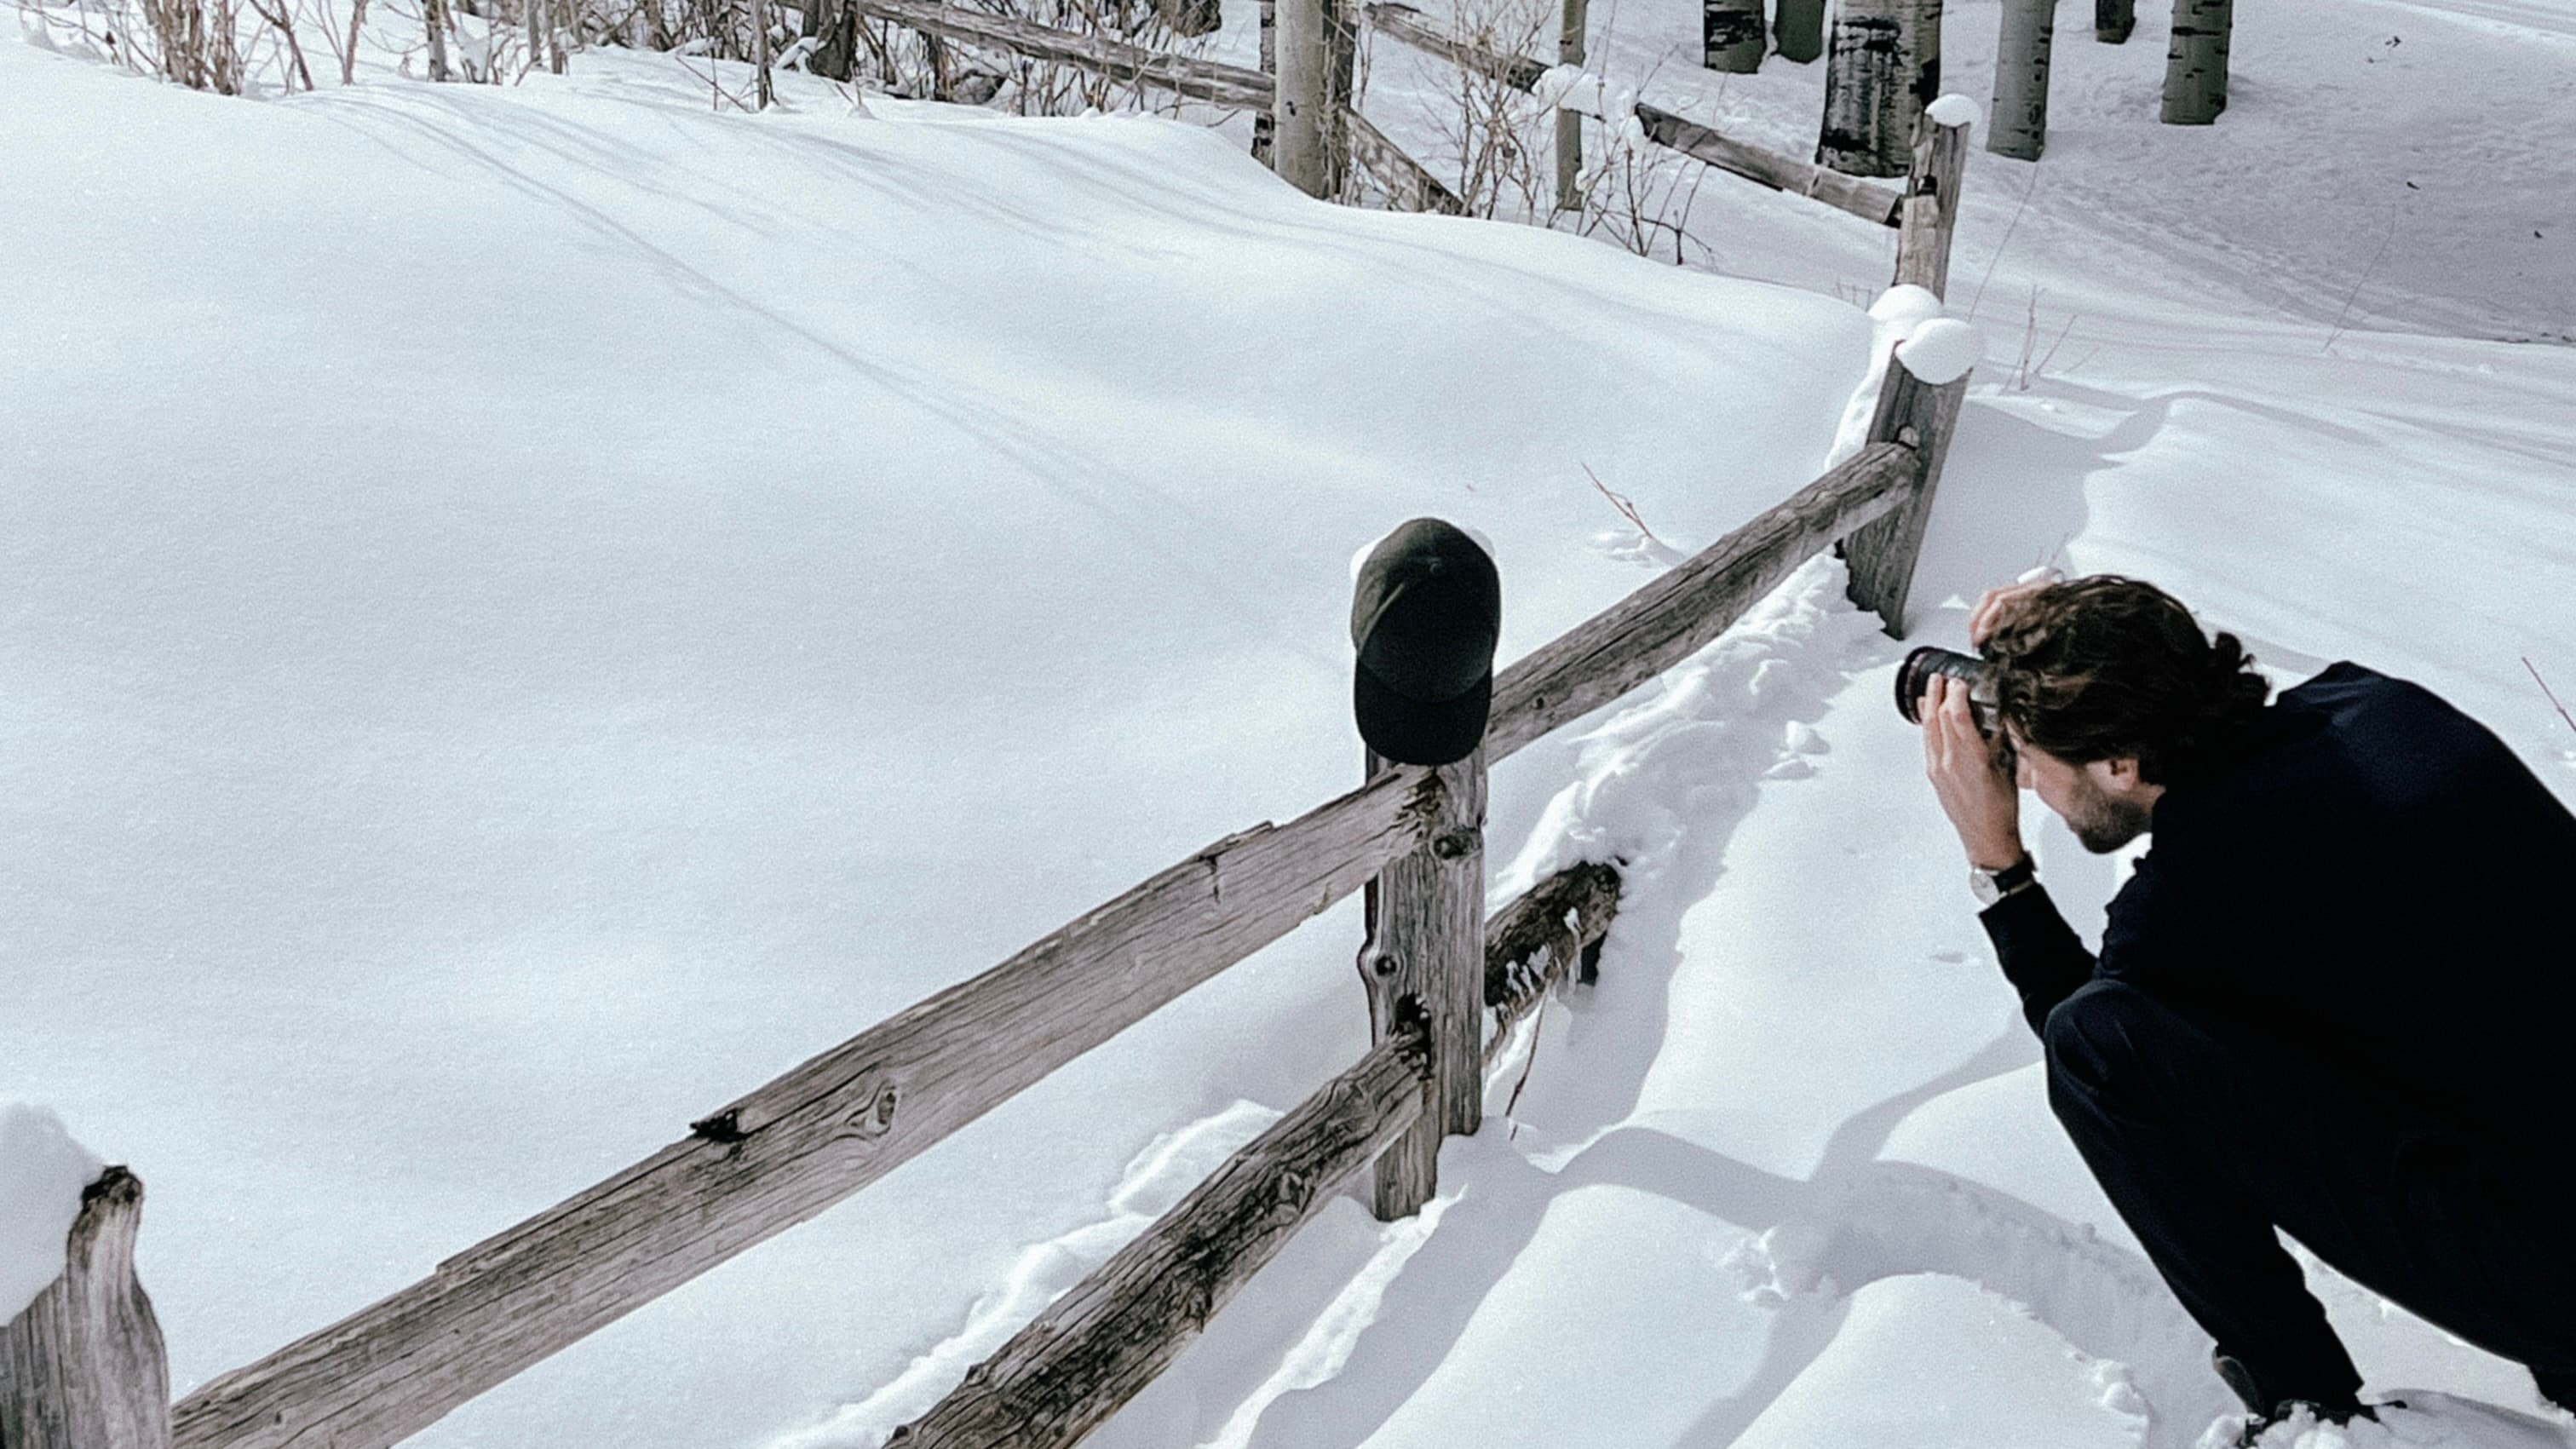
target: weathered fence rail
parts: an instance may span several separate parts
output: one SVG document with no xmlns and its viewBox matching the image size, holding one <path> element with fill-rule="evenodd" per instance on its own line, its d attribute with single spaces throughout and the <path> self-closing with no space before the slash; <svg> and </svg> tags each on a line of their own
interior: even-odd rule
<svg viewBox="0 0 2576 1449">
<path fill-rule="evenodd" d="M 1891 357 L 1865 446 L 1790 497 L 1500 673 L 1483 747 L 1455 766 L 1375 768 L 1362 786 L 1280 827 L 1265 823 L 1207 846 L 977 976 L 900 1012 L 701 1119 L 674 1145 L 440 1264 L 430 1277 L 194 1392 L 166 1413 L 166 1363 L 130 1261 L 140 1184 L 112 1168 L 72 1231 L 73 1270 L 0 1331 L 0 1442 L 16 1449 L 380 1449 L 574 1341 L 841 1200 L 1356 890 L 1369 889 L 1368 940 L 1360 955 L 1375 1044 L 1367 1056 L 1273 1128 L 1021 1335 L 910 1431 L 916 1444 L 1070 1444 L 1132 1395 L 1339 1184 L 1374 1162 L 1380 1215 L 1411 1213 L 1434 1191 L 1439 1139 L 1477 1128 L 1487 1055 L 1554 982 L 1588 968 L 1617 905 L 1617 873 L 1600 864 L 1561 872 L 1486 921 L 1481 908 L 1485 769 L 1555 728 L 1607 705 L 1710 642 L 1803 561 L 1833 546 L 1849 559 L 1851 596 L 1901 634 L 1908 587 L 1966 377 L 1932 385 Z M 1943 291 L 1966 129 L 1934 109 L 1902 194 L 1896 278 Z M 857 0 L 871 15 L 948 10 L 928 0 Z M 1225 69 L 1195 62 L 1198 84 L 1212 91 Z"/>
<path fill-rule="evenodd" d="M 1651 140 L 1719 169 L 1768 187 L 1810 197 L 1879 225 L 1897 225 L 1900 197 L 1893 190 L 1725 136 L 1712 128 L 1649 104 L 1637 103 L 1633 110 Z M 1550 67 L 1537 59 L 1487 50 L 1444 32 L 1418 9 L 1389 0 L 1371 0 L 1360 11 L 1374 29 L 1389 37 L 1526 92 L 1534 92 Z"/>
</svg>

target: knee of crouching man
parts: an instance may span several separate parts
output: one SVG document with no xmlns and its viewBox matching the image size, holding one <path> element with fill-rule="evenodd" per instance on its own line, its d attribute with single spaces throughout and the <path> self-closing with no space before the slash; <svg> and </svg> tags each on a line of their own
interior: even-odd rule
<svg viewBox="0 0 2576 1449">
<path fill-rule="evenodd" d="M 2052 1091 L 2068 1081 L 2099 1084 L 2135 1053 L 2132 1027 L 2144 1016 L 2160 1009 L 2135 987 L 2119 981 L 2094 979 L 2068 996 L 2047 1014 L 2042 1033 Z"/>
</svg>

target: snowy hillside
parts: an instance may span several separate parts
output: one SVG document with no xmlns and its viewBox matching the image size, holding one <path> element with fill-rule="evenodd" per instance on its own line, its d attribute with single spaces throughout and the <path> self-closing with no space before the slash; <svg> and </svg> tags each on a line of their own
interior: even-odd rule
<svg viewBox="0 0 2576 1449">
<path fill-rule="evenodd" d="M 1437 512 L 1496 541 L 1512 657 L 1648 580 L 1657 556 L 1586 476 L 1627 495 L 1664 544 L 1696 549 L 1816 474 L 1868 365 L 1889 240 L 1843 215 L 1711 177 L 1694 210 L 1723 276 L 1528 227 L 1323 207 L 1278 184 L 1226 130 L 1132 116 L 1038 121 L 790 86 L 785 114 L 718 114 L 670 59 L 601 51 L 512 89 L 371 80 L 277 102 L 204 97 L 13 37 L 0 43 L 0 859 L 0 1097 L 41 1102 L 150 1186 L 141 1255 L 182 1391 L 417 1278 L 443 1257 L 668 1142 L 708 1108 L 1008 952 L 1202 843 L 1352 785 L 1344 560 L 1393 521 Z M 1616 851 L 1632 863 L 1599 987 L 1547 1011 L 1513 1112 L 1445 1153 L 1442 1200 L 1411 1224 L 1336 1204 L 1099 1443 L 1165 1445 L 2188 1446 L 2225 1403 L 2196 1342 L 2059 1135 L 1888 684 L 1898 654 L 1819 562 L 1682 670 L 1498 769 L 1489 839 L 1498 900 L 1555 861 Z M 2159 21 L 2114 51 L 2067 22 L 2049 159 L 1972 159 L 1952 296 L 1988 336 L 1917 580 L 1918 640 L 1958 643 L 1962 598 L 2044 560 L 2148 575 L 2244 637 L 2284 681 L 2348 656 L 2440 688 L 2576 799 L 2576 742 L 2525 666 L 2576 695 L 2575 19 L 2557 5 L 2287 2 L 2240 17 L 2237 101 L 2205 132 L 2152 124 Z M 420 1436 L 438 1446 L 871 1444 L 1366 1042 L 1349 909 L 1332 912 L 836 1210 L 566 1352 Z M 2545 1444 L 2526 1377 L 2329 1278 L 2323 1289 L 2375 1392 L 2417 1390 L 2419 1442 Z M 1791 66 L 1725 81 L 1687 68 L 1695 6 L 1626 7 L 1597 66 L 1783 145 L 1814 120 L 1817 77 Z M 1435 75 L 1379 48 L 1371 110 L 1428 156 Z M 2040 861 L 2072 920 L 2095 921 L 2116 874 L 2050 826 Z M 1951 84 L 1981 93 L 1995 8 L 1953 7 Z"/>
</svg>

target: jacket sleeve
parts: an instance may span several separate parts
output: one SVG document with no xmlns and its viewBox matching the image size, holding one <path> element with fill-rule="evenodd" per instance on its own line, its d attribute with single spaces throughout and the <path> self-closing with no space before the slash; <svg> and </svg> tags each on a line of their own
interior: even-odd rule
<svg viewBox="0 0 2576 1449">
<path fill-rule="evenodd" d="M 2097 964 L 2041 885 L 2035 884 L 2009 895 L 1980 913 L 1980 919 L 1995 949 L 2001 969 L 2022 997 L 2024 1015 L 2035 1033 L 2042 1033 L 2050 1010 L 2092 978 Z"/>
</svg>

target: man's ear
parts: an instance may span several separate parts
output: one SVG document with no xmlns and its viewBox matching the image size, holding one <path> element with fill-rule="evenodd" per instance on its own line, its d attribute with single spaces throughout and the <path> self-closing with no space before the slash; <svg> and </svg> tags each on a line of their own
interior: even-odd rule
<svg viewBox="0 0 2576 1449">
<path fill-rule="evenodd" d="M 2095 763 L 2095 768 L 2102 772 L 2101 783 L 2117 793 L 2136 789 L 2142 782 L 2137 756 L 2113 756 Z"/>
</svg>

